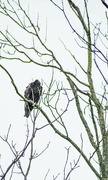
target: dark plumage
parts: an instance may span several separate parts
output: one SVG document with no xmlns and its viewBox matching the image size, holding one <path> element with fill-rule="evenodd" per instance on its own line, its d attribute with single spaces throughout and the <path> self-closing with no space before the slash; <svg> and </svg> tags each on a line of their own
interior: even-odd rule
<svg viewBox="0 0 108 180">
<path fill-rule="evenodd" d="M 42 88 L 41 83 L 37 80 L 35 80 L 35 81 L 29 84 L 26 88 L 25 93 L 24 91 L 24 96 L 26 99 L 31 100 L 35 103 L 38 103 L 40 96 L 42 93 Z M 31 112 L 33 108 L 33 104 L 31 103 L 25 102 L 25 117 L 27 117 L 28 118 L 30 114 L 30 112 Z"/>
</svg>

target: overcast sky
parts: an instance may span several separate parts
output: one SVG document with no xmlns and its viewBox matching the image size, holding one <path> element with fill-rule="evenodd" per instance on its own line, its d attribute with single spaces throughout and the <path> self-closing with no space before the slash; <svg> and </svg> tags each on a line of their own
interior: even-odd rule
<svg viewBox="0 0 108 180">
<path fill-rule="evenodd" d="M 71 57 L 69 53 L 65 51 L 63 45 L 60 40 L 61 39 L 68 49 L 79 59 L 83 57 L 85 62 L 85 52 L 78 47 L 76 41 L 75 42 L 76 37 L 73 33 L 65 19 L 62 12 L 49 1 L 51 0 L 21 0 L 21 3 L 24 9 L 27 10 L 29 4 L 29 10 L 31 19 L 35 22 L 37 21 L 37 17 L 39 16 L 39 22 L 40 32 L 44 40 L 46 32 L 47 34 L 47 42 L 48 48 L 50 48 L 63 65 L 67 71 L 75 71 L 74 64 L 73 62 L 70 64 Z M 45 176 L 49 169 L 50 169 L 47 180 L 53 179 L 53 175 L 56 176 L 59 172 L 58 180 L 61 180 L 63 177 L 63 169 L 65 164 L 66 156 L 66 151 L 65 147 L 69 149 L 70 144 L 62 139 L 56 135 L 50 127 L 47 127 L 37 132 L 35 140 L 35 145 L 36 153 L 40 153 L 47 145 L 50 142 L 49 148 L 39 157 L 33 161 L 31 169 L 28 180 L 43 180 Z M 26 138 L 26 118 L 24 118 L 24 104 L 21 100 L 16 94 L 15 90 L 12 85 L 9 78 L 5 72 L 0 68 L 0 88 L 1 86 L 0 95 L 0 135 L 4 136 L 7 132 L 9 126 L 11 123 L 11 129 L 9 138 L 10 142 L 13 141 L 17 143 L 17 147 L 18 149 L 22 148 Z M 11 74 L 21 94 L 23 95 L 25 89 L 28 84 L 33 80 L 37 79 L 42 80 L 49 84 L 51 79 L 52 70 L 43 68 L 32 64 L 24 64 L 20 62 L 16 61 L 10 61 L 4 60 L 0 62 Z M 83 144 L 84 150 L 89 157 L 91 151 L 92 153 L 92 148 L 88 147 L 88 140 L 86 134 L 82 125 L 80 121 L 74 112 L 73 116 L 69 117 L 70 115 L 66 111 L 66 119 L 68 116 L 68 121 L 70 127 L 74 125 L 71 136 L 75 142 L 77 142 L 80 147 L 81 145 L 81 141 L 80 134 L 82 133 L 84 140 Z M 106 9 L 101 2 L 101 0 L 96 0 L 92 1 L 89 1 L 89 11 L 91 20 L 94 24 L 101 23 L 102 30 L 106 29 L 105 22 L 106 24 L 105 13 Z M 5 30 L 8 25 L 8 30 L 16 36 L 20 41 L 26 45 L 30 45 L 32 38 L 31 39 L 15 25 L 9 20 L 5 17 L 0 15 L 0 29 Z M 79 163 L 79 167 L 71 173 L 71 179 L 90 179 L 95 180 L 96 176 L 92 172 L 87 166 L 82 157 Z M 1 157 L 1 163 L 4 169 L 10 164 L 12 156 L 8 149 L 7 145 L 2 141 L 0 139 L 0 146 L 2 147 L 0 151 Z M 64 3 L 68 16 L 70 17 L 70 21 L 75 28 L 84 35 L 82 30 L 75 18 L 68 5 Z M 74 165 L 74 160 L 78 159 L 79 155 L 73 147 L 71 147 L 70 152 L 70 157 L 69 161 Z M 41 127 L 45 123 L 43 118 L 40 114 L 36 126 Z M 55 79 L 65 81 L 64 76 L 59 73 L 55 72 Z M 76 3 L 81 9 L 82 13 L 84 13 L 83 1 L 80 2 L 77 0 Z M 24 178 L 17 174 L 14 179 L 22 180 Z M 27 162 L 27 158 L 22 157 L 23 161 L 25 167 Z M 31 52 L 30 56 L 34 59 L 38 57 Z M 32 127 L 30 121 L 29 122 L 30 129 Z M 41 47 L 37 44 L 36 46 L 40 49 Z M 61 1 L 56 1 L 61 5 Z M 82 80 L 85 77 L 81 76 Z M 66 102 L 63 102 L 63 107 Z M 72 128 L 69 128 L 70 133 Z M 86 68 L 86 61 L 84 65 Z M 44 84 L 44 90 L 46 88 Z M 7 156 L 7 151 L 8 153 L 8 159 Z M 64 83 L 66 87 L 67 84 Z M 6 179 L 8 180 L 8 175 Z M 97 88 L 98 90 L 98 83 Z"/>
</svg>

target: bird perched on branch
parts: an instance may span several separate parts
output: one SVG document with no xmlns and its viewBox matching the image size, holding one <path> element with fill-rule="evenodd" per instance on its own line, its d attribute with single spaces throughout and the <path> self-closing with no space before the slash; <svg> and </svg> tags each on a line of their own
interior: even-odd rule
<svg viewBox="0 0 108 180">
<path fill-rule="evenodd" d="M 24 97 L 27 99 L 32 101 L 37 104 L 39 100 L 42 93 L 42 88 L 41 84 L 39 80 L 35 80 L 35 81 L 29 84 L 26 88 L 25 92 L 24 93 Z M 30 103 L 26 101 L 25 104 L 25 108 L 24 106 L 25 110 L 25 115 L 24 116 L 28 118 L 30 114 L 31 110 L 32 112 L 33 107 L 33 103 Z"/>
</svg>

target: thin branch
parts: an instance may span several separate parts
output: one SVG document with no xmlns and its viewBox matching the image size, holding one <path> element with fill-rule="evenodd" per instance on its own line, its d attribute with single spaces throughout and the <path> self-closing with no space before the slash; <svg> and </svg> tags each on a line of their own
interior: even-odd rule
<svg viewBox="0 0 108 180">
<path fill-rule="evenodd" d="M 106 8 L 108 8 L 108 4 L 104 1 L 106 0 L 101 0 L 101 1 Z"/>
<path fill-rule="evenodd" d="M 16 85 L 15 84 L 15 83 L 10 73 L 0 64 L 0 67 L 6 72 L 10 79 L 12 84 L 15 89 L 15 90 L 19 97 L 20 96 L 24 101 L 25 99 L 19 92 Z"/>
<path fill-rule="evenodd" d="M 67 149 L 66 147 L 67 152 L 67 156 L 64 168 L 64 180 L 68 180 L 69 177 L 73 170 L 79 167 L 80 166 L 77 166 L 80 160 L 81 156 L 81 153 L 79 156 L 76 162 L 74 160 L 74 164 L 73 168 L 70 162 L 71 168 L 67 175 L 65 176 L 66 167 L 68 162 L 69 156 L 70 147 Z M 82 134 L 81 136 L 81 152 L 83 148 L 83 143 Z"/>
<path fill-rule="evenodd" d="M 79 66 L 84 73 L 87 74 L 87 73 L 82 66 L 77 60 L 74 55 L 73 55 L 69 49 L 68 50 L 66 46 L 61 39 L 60 40 L 62 43 L 66 51 L 68 51 L 72 57 Z"/>
<path fill-rule="evenodd" d="M 26 150 L 31 142 L 35 136 L 32 136 L 28 143 L 27 142 L 26 148 L 25 146 L 21 153 L 16 156 L 16 157 L 8 167 L 6 171 L 5 171 L 1 177 L 1 180 L 5 180 L 4 179 L 8 172 L 19 160 L 23 155 Z"/>
<path fill-rule="evenodd" d="M 44 180 L 47 180 L 47 177 L 49 173 L 50 169 L 49 168 L 45 176 Z"/>
</svg>

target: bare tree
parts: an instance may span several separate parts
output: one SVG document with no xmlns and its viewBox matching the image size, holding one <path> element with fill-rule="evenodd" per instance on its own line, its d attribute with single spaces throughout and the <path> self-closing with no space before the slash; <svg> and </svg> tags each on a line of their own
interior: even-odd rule
<svg viewBox="0 0 108 180">
<path fill-rule="evenodd" d="M 37 155 L 33 154 L 33 140 L 37 131 L 38 131 L 49 126 L 61 137 L 70 143 L 80 154 L 78 159 L 74 166 L 70 166 L 70 169 L 66 175 L 66 169 L 69 153 L 69 149 L 67 149 L 67 156 L 64 168 L 64 180 L 68 179 L 73 170 L 77 167 L 81 155 L 96 177 L 102 180 L 108 180 L 108 124 L 107 117 L 108 105 L 107 90 L 108 80 L 105 72 L 103 72 L 102 66 L 107 69 L 108 60 L 106 51 L 107 51 L 108 32 L 106 28 L 106 32 L 101 31 L 101 26 L 100 22 L 95 25 L 91 22 L 88 10 L 89 6 L 86 0 L 83 1 L 84 14 L 79 6 L 71 0 L 64 1 L 62 0 L 60 5 L 56 4 L 55 1 L 49 0 L 62 14 L 69 27 L 72 32 L 72 36 L 75 35 L 75 40 L 77 45 L 78 51 L 84 51 L 86 57 L 76 57 L 66 45 L 60 40 L 63 46 L 63 51 L 70 54 L 70 61 L 69 65 L 71 65 L 72 61 L 78 71 L 75 72 L 73 67 L 72 71 L 67 71 L 63 65 L 61 60 L 55 55 L 54 51 L 47 46 L 47 39 L 46 35 L 43 41 L 38 21 L 35 24 L 30 17 L 29 12 L 26 12 L 22 6 L 20 0 L 8 0 L 5 2 L 0 1 L 0 14 L 8 18 L 17 26 L 18 30 L 20 29 L 25 32 L 28 36 L 32 37 L 32 44 L 26 45 L 7 29 L 6 31 L 0 31 L 1 57 L 1 62 L 4 60 L 13 61 L 17 60 L 23 63 L 32 63 L 36 66 L 42 66 L 45 70 L 49 67 L 52 71 L 52 76 L 49 85 L 43 80 L 43 86 L 45 86 L 47 90 L 43 92 L 41 105 L 34 104 L 34 108 L 38 109 L 33 117 L 31 115 L 32 131 L 31 137 L 29 139 L 29 127 L 27 123 L 27 139 L 21 152 L 17 152 L 13 143 L 11 146 L 8 140 L 10 130 L 10 126 L 7 135 L 4 139 L 1 135 L 1 139 L 6 142 L 14 156 L 14 159 L 5 172 L 1 169 L 2 174 L 1 176 L 3 180 L 10 169 L 12 177 L 15 164 L 26 180 L 31 166 L 31 160 L 37 157 Z M 88 158 L 87 154 L 83 150 L 82 146 L 80 147 L 73 139 L 69 129 L 69 126 L 66 120 L 71 115 L 69 110 L 70 106 L 73 109 L 72 114 L 73 116 L 75 108 L 87 135 L 90 144 L 93 150 Z M 25 152 L 29 145 L 31 147 L 29 161 L 27 169 L 25 174 L 21 163 L 21 158 Z M 6 68 L 1 64 L 0 66 L 6 73 L 9 77 L 17 95 L 24 101 L 27 101 L 20 92 L 12 76 Z M 43 126 L 37 128 L 35 123 L 37 118 L 40 114 L 48 121 Z M 72 17 L 74 13 L 75 22 L 79 23 L 80 29 L 76 29 L 73 24 L 65 4 L 69 7 Z M 59 82 L 59 78 L 55 80 L 55 72 L 60 72 L 64 77 L 67 84 Z M 63 98 L 66 102 L 63 110 L 59 104 L 62 104 Z M 106 20 L 106 27 L 108 26 L 108 17 L 106 12 L 105 22 Z M 101 91 L 101 93 L 97 91 L 97 87 L 96 78 Z M 36 55 L 34 58 L 30 56 L 30 52 Z M 48 148 L 49 144 L 40 154 L 40 155 Z M 57 180 L 59 174 L 52 178 Z M 46 173 L 45 180 L 47 178 L 49 171 Z M 35 57 L 39 57 L 37 61 Z M 96 169 L 95 162 L 98 167 Z M 99 75 L 100 80 L 97 79 Z M 85 78 L 81 78 L 82 75 Z M 65 116 L 67 111 L 67 117 Z M 37 42 L 38 48 L 36 45 Z"/>
</svg>

